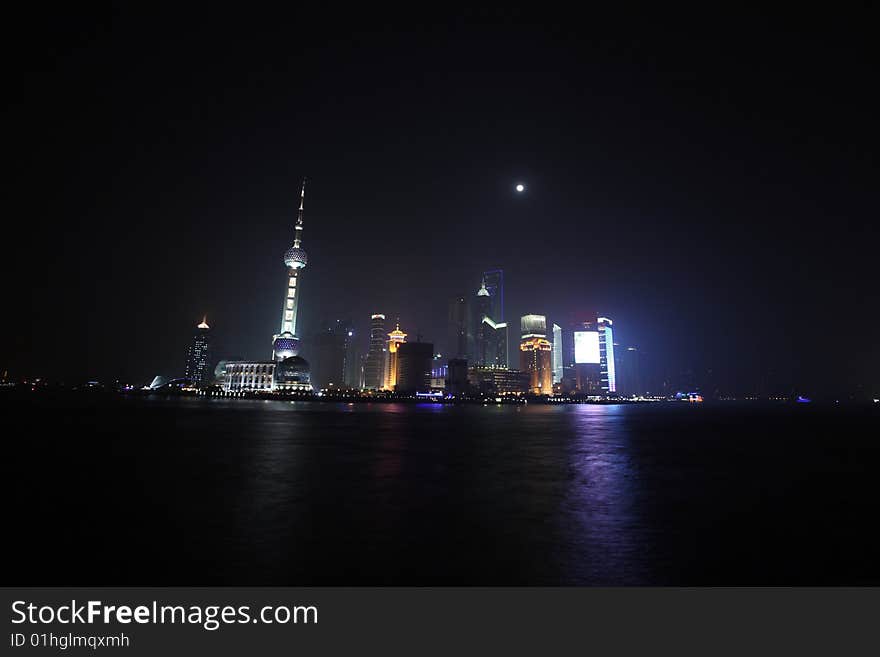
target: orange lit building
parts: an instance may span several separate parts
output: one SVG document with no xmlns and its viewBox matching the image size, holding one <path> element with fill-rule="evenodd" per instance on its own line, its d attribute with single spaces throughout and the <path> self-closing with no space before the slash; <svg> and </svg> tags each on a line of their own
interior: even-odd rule
<svg viewBox="0 0 880 657">
<path fill-rule="evenodd" d="M 552 346 L 546 338 L 534 337 L 527 337 L 522 339 L 520 346 L 520 369 L 529 374 L 529 381 L 528 392 L 535 394 L 552 394 Z"/>
<path fill-rule="evenodd" d="M 387 344 L 385 374 L 384 379 L 383 389 L 390 390 L 394 390 L 397 383 L 398 367 L 398 349 L 399 345 L 405 343 L 407 334 L 400 330 L 399 321 L 395 329 L 387 335 L 389 339 Z"/>
</svg>

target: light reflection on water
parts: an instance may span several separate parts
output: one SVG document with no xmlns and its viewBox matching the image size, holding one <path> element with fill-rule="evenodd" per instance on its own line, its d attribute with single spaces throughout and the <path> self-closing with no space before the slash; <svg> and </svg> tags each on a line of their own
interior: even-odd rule
<svg viewBox="0 0 880 657">
<path fill-rule="evenodd" d="M 60 531 L 83 547 L 64 560 L 39 559 L 48 583 L 65 572 L 114 574 L 113 582 L 148 581 L 158 584 L 709 584 L 880 583 L 878 536 L 864 530 L 876 513 L 877 489 L 866 473 L 880 468 L 876 411 L 792 407 L 677 405 L 446 406 L 437 404 L 329 403 L 231 400 L 137 399 L 81 402 L 79 397 L 60 412 L 6 407 L 9 419 L 19 414 L 33 440 L 11 443 L 13 462 L 41 465 L 12 472 L 14 488 L 28 492 L 11 511 L 23 538 L 14 557 L 26 565 Z M 79 490 L 69 501 L 54 494 L 58 490 Z M 102 505 L 82 505 L 82 499 L 103 499 Z"/>
<path fill-rule="evenodd" d="M 242 479 L 235 512 L 238 541 L 244 554 L 259 552 L 260 568 L 271 574 L 286 571 L 286 562 L 296 554 L 316 550 L 321 540 L 338 541 L 341 535 L 357 540 L 360 553 L 353 558 L 382 562 L 407 547 L 410 557 L 432 562 L 433 541 L 452 542 L 476 551 L 496 550 L 482 572 L 516 580 L 518 567 L 537 572 L 549 583 L 631 583 L 641 581 L 639 520 L 635 502 L 634 467 L 629 453 L 625 407 L 588 405 L 459 407 L 434 404 L 338 404 L 255 402 L 258 412 L 248 427 L 249 438 L 241 454 Z M 472 554 L 450 561 L 464 569 L 475 555 L 481 562 L 490 556 Z M 439 569 L 444 578 L 456 576 L 453 567 Z"/>
<path fill-rule="evenodd" d="M 566 552 L 562 557 L 568 579 L 577 582 L 620 584 L 637 583 L 645 579 L 638 553 L 643 547 L 638 509 L 636 505 L 636 470 L 629 448 L 629 437 L 624 406 L 574 405 L 566 409 L 572 431 L 567 453 L 571 476 L 560 519 L 566 526 Z"/>
</svg>

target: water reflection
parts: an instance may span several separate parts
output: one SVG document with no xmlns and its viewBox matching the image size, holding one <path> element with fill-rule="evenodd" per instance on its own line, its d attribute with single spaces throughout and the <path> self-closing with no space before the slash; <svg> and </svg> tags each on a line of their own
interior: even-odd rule
<svg viewBox="0 0 880 657">
<path fill-rule="evenodd" d="M 568 484 L 560 518 L 563 523 L 561 560 L 568 582 L 596 584 L 635 584 L 646 581 L 641 553 L 645 549 L 643 527 L 638 506 L 638 471 L 633 458 L 627 406 L 572 405 L 564 408 L 571 432 L 567 450 L 569 474 Z"/>
</svg>

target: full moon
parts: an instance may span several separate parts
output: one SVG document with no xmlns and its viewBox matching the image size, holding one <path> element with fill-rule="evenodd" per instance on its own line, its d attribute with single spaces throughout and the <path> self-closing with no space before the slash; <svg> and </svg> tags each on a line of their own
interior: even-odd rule
<svg viewBox="0 0 880 657">
<path fill-rule="evenodd" d="M 524 185 L 520 183 L 521 184 L 517 184 L 515 188 L 517 192 L 521 193 L 522 192 L 524 191 L 525 187 Z"/>
</svg>

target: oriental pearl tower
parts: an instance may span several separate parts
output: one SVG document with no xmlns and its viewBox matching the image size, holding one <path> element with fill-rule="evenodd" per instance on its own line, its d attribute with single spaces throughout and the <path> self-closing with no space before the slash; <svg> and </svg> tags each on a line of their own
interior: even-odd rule
<svg viewBox="0 0 880 657">
<path fill-rule="evenodd" d="M 296 325 L 299 299 L 300 295 L 298 285 L 300 273 L 307 263 L 307 254 L 301 247 L 303 224 L 303 213 L 305 182 L 304 178 L 302 186 L 299 209 L 295 225 L 295 233 L 292 246 L 284 253 L 284 263 L 287 268 L 287 285 L 282 310 L 280 329 L 279 333 L 273 336 L 273 360 L 279 362 L 295 358 L 308 368 L 307 362 L 298 356 L 300 348 L 300 341 L 296 331 Z"/>
</svg>

